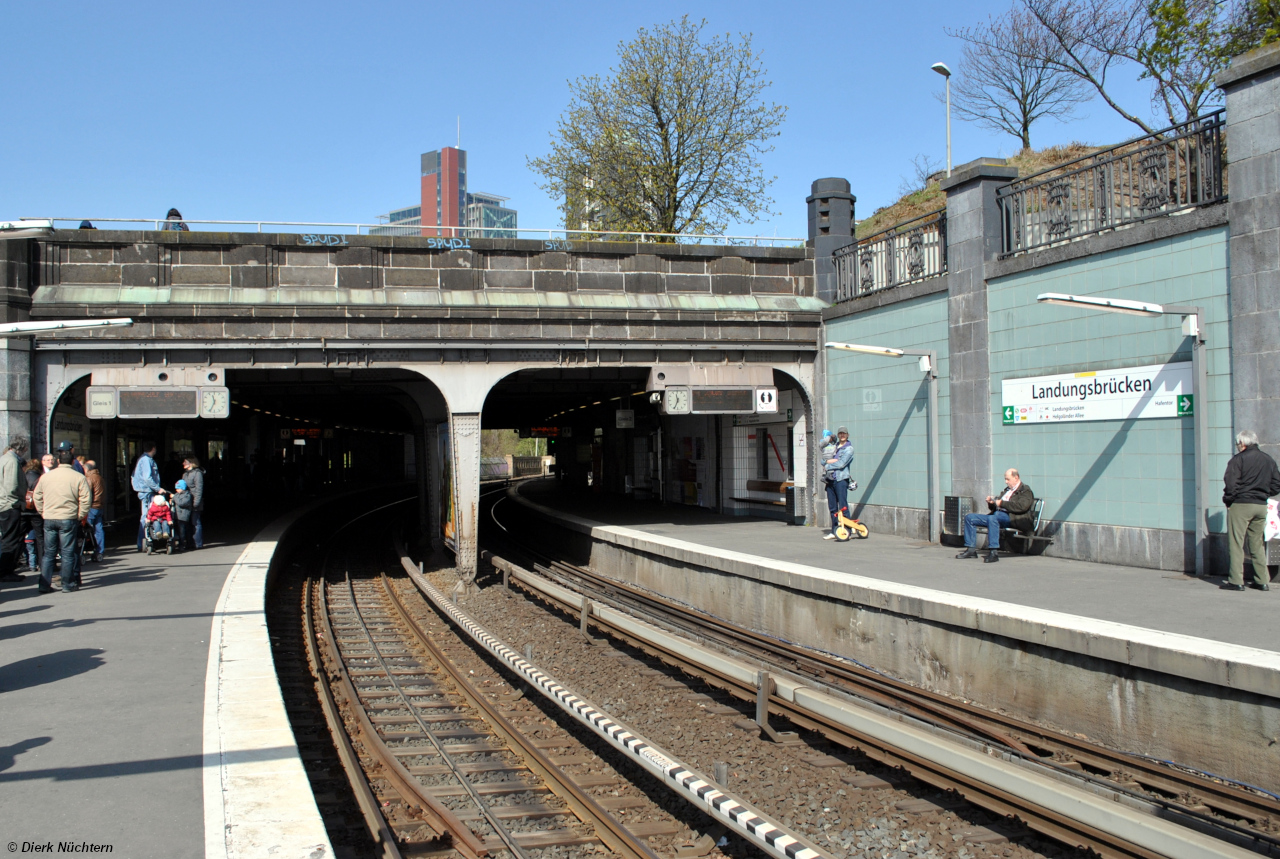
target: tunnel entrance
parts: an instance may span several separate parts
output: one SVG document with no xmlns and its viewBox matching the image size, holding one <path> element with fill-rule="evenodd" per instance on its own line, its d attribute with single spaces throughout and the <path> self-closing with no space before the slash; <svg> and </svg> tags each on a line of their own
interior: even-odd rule
<svg viewBox="0 0 1280 859">
<path fill-rule="evenodd" d="M 414 402 L 397 383 L 423 384 L 422 377 L 402 370 L 227 370 L 226 383 L 230 391 L 230 409 L 227 419 L 118 418 L 96 419 L 86 417 L 86 391 L 92 378 L 88 374 L 69 386 L 54 404 L 49 420 L 48 449 L 70 440 L 78 452 L 97 462 L 105 483 L 104 516 L 110 522 L 138 516 L 138 502 L 131 485 L 132 472 L 147 442 L 154 442 L 162 484 L 170 491 L 182 474 L 182 459 L 194 456 L 205 471 L 208 505 L 251 505 L 274 512 L 321 493 L 365 484 L 412 479 L 416 474 L 415 421 L 422 423 Z"/>
<path fill-rule="evenodd" d="M 572 493 L 694 506 L 721 513 L 779 518 L 805 514 L 787 507 L 787 488 L 805 487 L 809 480 L 808 403 L 798 382 L 786 373 L 759 367 L 778 390 L 778 411 L 770 414 L 742 413 L 667 414 L 660 392 L 652 391 L 651 367 L 594 367 L 527 369 L 514 372 L 495 384 L 485 401 L 482 426 L 489 430 L 510 430 L 525 438 L 546 438 L 546 451 L 554 458 L 554 477 L 561 488 Z"/>
</svg>

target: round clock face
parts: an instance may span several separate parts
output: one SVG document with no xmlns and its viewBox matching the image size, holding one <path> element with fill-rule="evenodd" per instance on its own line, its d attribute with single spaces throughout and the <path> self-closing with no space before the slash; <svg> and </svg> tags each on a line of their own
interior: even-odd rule
<svg viewBox="0 0 1280 859">
<path fill-rule="evenodd" d="M 214 391 L 204 391 L 202 399 L 202 413 L 210 415 L 226 415 L 229 410 L 229 392 L 216 390 Z"/>
<path fill-rule="evenodd" d="M 689 408 L 689 391 L 686 389 L 671 389 L 666 392 L 666 410 L 669 412 L 687 412 Z"/>
</svg>

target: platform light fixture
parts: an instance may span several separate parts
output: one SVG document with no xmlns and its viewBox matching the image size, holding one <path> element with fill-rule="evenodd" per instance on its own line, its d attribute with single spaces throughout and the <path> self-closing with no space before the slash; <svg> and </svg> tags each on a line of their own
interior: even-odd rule
<svg viewBox="0 0 1280 859">
<path fill-rule="evenodd" d="M 0 337 L 23 336 L 36 333 L 64 330 L 87 329 L 106 327 L 130 326 L 134 324 L 132 318 L 113 318 L 109 319 L 63 320 L 34 321 L 11 323 L 0 325 Z"/>
<path fill-rule="evenodd" d="M 1192 338 L 1193 393 L 1193 435 L 1196 509 L 1195 522 L 1195 560 L 1196 576 L 1201 577 L 1207 574 L 1206 553 L 1208 534 L 1207 511 L 1211 505 L 1205 498 L 1210 482 L 1205 473 L 1208 459 L 1207 446 L 1208 425 L 1207 372 L 1204 352 L 1206 348 L 1203 330 L 1204 310 L 1197 306 L 1162 305 L 1152 302 L 1057 293 L 1044 293 L 1037 296 L 1037 302 L 1089 310 L 1129 314 L 1148 318 L 1175 315 L 1182 317 L 1182 333 Z"/>
<path fill-rule="evenodd" d="M 937 350 L 906 349 L 837 342 L 825 342 L 825 348 L 895 358 L 918 356 L 920 371 L 926 374 L 928 385 L 928 437 L 929 449 L 928 472 L 928 522 L 930 542 L 940 542 L 938 517 L 941 513 L 938 409 Z"/>
</svg>

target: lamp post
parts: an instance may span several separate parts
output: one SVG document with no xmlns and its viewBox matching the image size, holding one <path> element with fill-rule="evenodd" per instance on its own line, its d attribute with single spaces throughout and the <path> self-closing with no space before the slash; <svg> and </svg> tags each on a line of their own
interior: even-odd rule
<svg viewBox="0 0 1280 859">
<path fill-rule="evenodd" d="M 1037 302 L 1098 311 L 1121 313 L 1151 318 L 1169 315 L 1183 316 L 1182 332 L 1192 338 L 1194 462 L 1195 484 L 1195 558 L 1196 576 L 1203 577 L 1207 572 L 1205 558 L 1208 532 L 1206 491 L 1208 486 L 1205 470 L 1207 463 L 1208 408 L 1207 397 L 1207 372 L 1204 351 L 1206 347 L 1203 331 L 1203 311 L 1201 307 L 1166 305 L 1132 300 L 1054 293 L 1045 293 L 1037 297 Z"/>
<path fill-rule="evenodd" d="M 950 177 L 952 172 L 951 137 L 951 114 L 950 91 L 950 77 L 952 72 L 945 63 L 939 62 L 932 65 L 931 69 L 944 77 L 946 81 L 946 120 L 947 142 L 947 176 Z"/>
<path fill-rule="evenodd" d="M 908 356 L 920 356 L 920 370 L 928 375 L 928 438 L 929 450 L 928 473 L 928 521 L 930 542 L 939 542 L 938 512 L 941 508 L 939 452 L 937 358 L 936 350 L 903 349 L 836 342 L 826 342 L 826 348 L 897 358 Z"/>
</svg>

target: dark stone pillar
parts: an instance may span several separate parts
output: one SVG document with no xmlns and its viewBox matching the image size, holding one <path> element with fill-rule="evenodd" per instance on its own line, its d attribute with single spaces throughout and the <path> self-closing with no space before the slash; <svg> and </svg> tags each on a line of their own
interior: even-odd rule
<svg viewBox="0 0 1280 859">
<path fill-rule="evenodd" d="M 854 242 L 854 207 L 857 199 L 851 194 L 848 180 L 840 178 L 825 178 L 814 181 L 811 186 L 812 194 L 807 198 L 808 210 L 808 240 L 815 252 L 815 296 L 828 303 L 833 303 L 836 295 L 836 280 L 832 254 L 837 250 Z"/>
<path fill-rule="evenodd" d="M 14 434 L 24 434 L 31 442 L 31 451 L 37 448 L 32 436 L 31 377 L 31 337 L 0 338 L 0 446 L 5 445 Z M 31 305 L 31 295 L 34 290 L 35 266 L 32 261 L 33 239 L 0 241 L 0 322 L 6 323 L 28 321 Z"/>
<path fill-rule="evenodd" d="M 996 190 L 1017 176 L 1016 168 L 1006 166 L 1004 159 L 980 159 L 955 168 L 951 176 L 940 183 L 947 196 L 947 240 L 952 486 L 950 494 L 981 498 L 991 493 L 993 484 L 988 322 L 985 264 L 1000 254 L 1000 219 L 995 197 Z"/>
<path fill-rule="evenodd" d="M 1229 171 L 1230 273 L 1229 285 L 1233 416 L 1234 433 L 1248 428 L 1258 433 L 1261 447 L 1272 456 L 1280 459 L 1280 133 L 1280 43 L 1275 43 L 1236 58 L 1215 82 L 1225 91 Z"/>
</svg>

